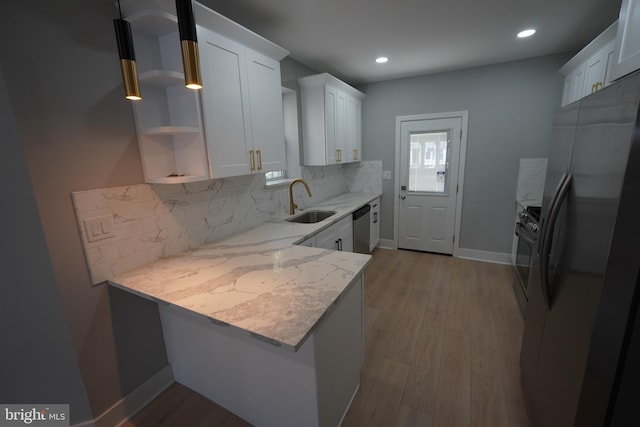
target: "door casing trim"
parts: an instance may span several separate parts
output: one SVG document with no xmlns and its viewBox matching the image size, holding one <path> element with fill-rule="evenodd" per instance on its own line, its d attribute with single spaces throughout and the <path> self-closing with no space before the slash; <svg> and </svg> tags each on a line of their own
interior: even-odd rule
<svg viewBox="0 0 640 427">
<path fill-rule="evenodd" d="M 401 126 L 403 122 L 455 118 L 461 118 L 462 137 L 460 141 L 460 154 L 458 168 L 458 191 L 456 195 L 455 223 L 454 230 L 455 240 L 453 246 L 453 257 L 460 257 L 460 246 L 459 248 L 462 203 L 464 184 L 464 175 L 466 154 L 468 119 L 468 111 L 450 112 L 401 116 L 396 116 L 395 141 L 394 190 L 394 235 L 392 240 L 394 249 L 398 249 L 399 231 L 399 222 L 398 218 L 399 212 L 400 162 Z"/>
</svg>

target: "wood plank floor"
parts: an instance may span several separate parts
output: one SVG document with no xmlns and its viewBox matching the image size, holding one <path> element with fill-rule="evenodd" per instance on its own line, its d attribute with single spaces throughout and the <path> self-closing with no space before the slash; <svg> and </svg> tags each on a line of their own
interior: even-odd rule
<svg viewBox="0 0 640 427">
<path fill-rule="evenodd" d="M 342 426 L 385 427 L 423 426 L 436 427 L 525 427 L 529 425 L 522 397 L 518 363 L 523 322 L 512 288 L 513 273 L 510 266 L 479 262 L 410 251 L 377 249 L 365 273 L 365 363 L 361 377 L 361 385 Z M 127 423 L 124 427 L 169 426 L 249 426 L 246 422 L 185 387 L 174 384 Z"/>
</svg>

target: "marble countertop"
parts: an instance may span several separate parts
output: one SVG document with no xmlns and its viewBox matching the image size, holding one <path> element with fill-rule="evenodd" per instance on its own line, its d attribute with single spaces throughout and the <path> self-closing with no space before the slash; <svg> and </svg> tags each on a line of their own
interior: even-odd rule
<svg viewBox="0 0 640 427">
<path fill-rule="evenodd" d="M 362 206 L 379 197 L 380 193 L 345 193 L 306 209 L 335 210 L 336 214 L 315 224 L 302 224 L 287 222 L 284 216 L 276 217 L 261 225 L 219 241 L 160 260 L 138 269 L 116 276 L 108 281 L 111 285 L 162 304 L 172 304 L 210 319 L 213 324 L 231 328 L 250 336 L 293 351 L 298 350 L 323 317 L 327 315 L 371 259 L 370 255 L 342 252 L 295 245 L 338 221 Z"/>
</svg>

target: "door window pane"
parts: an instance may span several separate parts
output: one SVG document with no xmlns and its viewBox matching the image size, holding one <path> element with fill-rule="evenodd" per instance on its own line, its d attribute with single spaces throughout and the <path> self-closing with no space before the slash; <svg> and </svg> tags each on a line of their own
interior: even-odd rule
<svg viewBox="0 0 640 427">
<path fill-rule="evenodd" d="M 409 187 L 409 191 L 420 192 L 429 192 L 446 193 L 448 189 L 446 171 L 447 173 L 447 155 L 449 142 L 447 132 L 432 132 L 428 133 L 415 133 L 410 135 Z"/>
</svg>

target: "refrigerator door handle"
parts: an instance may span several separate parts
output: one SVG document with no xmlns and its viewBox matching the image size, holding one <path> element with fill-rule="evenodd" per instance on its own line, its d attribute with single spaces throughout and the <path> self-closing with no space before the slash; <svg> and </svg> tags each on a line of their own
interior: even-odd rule
<svg viewBox="0 0 640 427">
<path fill-rule="evenodd" d="M 553 231 L 563 203 L 568 194 L 572 178 L 572 174 L 564 173 L 560 180 L 556 193 L 552 201 L 546 226 L 543 232 L 540 255 L 541 280 L 542 292 L 548 309 L 551 308 L 552 293 L 549 275 L 550 263 L 549 259 L 553 241 Z"/>
<path fill-rule="evenodd" d="M 516 235 L 520 238 L 521 238 L 528 244 L 533 248 L 535 247 L 535 239 L 527 230 L 522 224 L 518 224 L 517 226 Z"/>
</svg>

